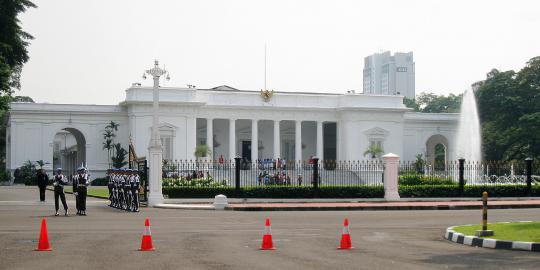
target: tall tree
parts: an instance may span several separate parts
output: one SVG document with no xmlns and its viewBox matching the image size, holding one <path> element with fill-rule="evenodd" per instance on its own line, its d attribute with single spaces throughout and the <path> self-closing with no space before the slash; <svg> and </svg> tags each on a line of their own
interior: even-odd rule
<svg viewBox="0 0 540 270">
<path fill-rule="evenodd" d="M 29 41 L 34 38 L 30 35 L 22 30 L 18 16 L 19 14 L 24 12 L 29 8 L 36 8 L 35 4 L 28 0 L 0 0 L 0 110 L 4 111 L 8 109 L 10 100 L 9 96 L 13 93 L 15 89 L 20 89 L 20 74 L 23 66 L 29 59 L 27 48 Z"/>
<path fill-rule="evenodd" d="M 458 113 L 460 110 L 462 95 L 458 95 L 450 94 L 448 96 L 422 92 L 414 99 L 404 98 L 403 102 L 407 108 L 412 108 L 415 112 L 434 113 Z"/>
<path fill-rule="evenodd" d="M 484 155 L 486 159 L 501 160 L 522 159 L 528 157 L 540 158 L 540 135 L 536 132 L 540 127 L 540 57 L 536 57 L 529 60 L 525 67 L 517 73 L 511 70 L 502 72 L 494 69 L 487 74 L 486 80 L 477 83 L 478 87 L 476 94 L 482 129 Z"/>
</svg>

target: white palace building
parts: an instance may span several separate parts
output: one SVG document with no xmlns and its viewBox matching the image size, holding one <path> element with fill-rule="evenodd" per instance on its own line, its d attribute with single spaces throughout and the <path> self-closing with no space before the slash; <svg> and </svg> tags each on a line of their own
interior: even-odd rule
<svg viewBox="0 0 540 270">
<path fill-rule="evenodd" d="M 208 144 L 214 159 L 221 157 L 228 159 L 239 156 L 249 160 L 256 159 L 279 158 L 287 160 L 306 160 L 313 156 L 326 160 L 359 160 L 372 159 L 370 155 L 364 156 L 364 152 L 373 144 L 379 145 L 386 153 L 396 153 L 403 160 L 414 160 L 417 154 L 421 154 L 429 160 L 435 159 L 435 147 L 443 147 L 445 160 L 453 159 L 459 114 L 437 114 L 415 113 L 403 105 L 403 97 L 394 95 L 368 95 L 353 93 L 266 92 L 235 89 L 227 85 L 209 89 L 162 87 L 159 91 L 159 128 L 164 151 L 163 159 L 194 159 L 194 151 L 197 144 Z M 108 167 L 107 151 L 103 149 L 105 127 L 112 121 L 119 124 L 116 140 L 127 150 L 130 137 L 136 152 L 139 156 L 147 156 L 152 124 L 152 88 L 135 84 L 126 90 L 126 99 L 117 105 L 52 104 L 42 103 L 12 103 L 9 113 L 7 132 L 7 168 L 13 171 L 27 161 L 45 160 L 47 171 L 60 165 L 70 171 L 84 162 L 95 177 L 103 175 Z"/>
</svg>

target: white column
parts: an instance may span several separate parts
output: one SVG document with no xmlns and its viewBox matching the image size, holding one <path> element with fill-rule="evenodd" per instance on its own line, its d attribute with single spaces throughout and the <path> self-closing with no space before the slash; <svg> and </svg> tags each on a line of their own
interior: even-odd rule
<svg viewBox="0 0 540 270">
<path fill-rule="evenodd" d="M 195 117 L 188 117 L 187 120 L 186 124 L 187 128 L 186 133 L 186 151 L 185 158 L 189 160 L 190 159 L 192 160 L 196 158 L 194 154 L 197 144 L 196 133 L 197 135 L 197 118 Z"/>
<path fill-rule="evenodd" d="M 229 122 L 229 152 L 230 152 L 229 157 L 232 161 L 236 156 L 236 127 L 235 123 L 236 119 L 230 119 Z"/>
<path fill-rule="evenodd" d="M 392 153 L 390 153 L 383 156 L 384 162 L 384 183 L 385 199 L 388 201 L 393 201 L 401 199 L 398 192 L 398 172 L 399 156 Z"/>
<path fill-rule="evenodd" d="M 206 144 L 211 152 L 211 153 L 209 156 L 209 160 L 214 160 L 213 155 L 214 157 L 213 140 L 213 120 L 212 118 L 208 118 L 206 119 L 207 123 L 207 131 L 206 136 L 207 134 L 206 143 Z"/>
<path fill-rule="evenodd" d="M 280 120 L 274 120 L 274 159 L 280 158 Z"/>
<path fill-rule="evenodd" d="M 159 105 L 159 94 L 158 90 L 159 86 L 159 76 L 154 76 L 153 99 L 152 132 L 150 144 L 148 148 L 150 173 L 149 178 L 149 183 L 148 206 L 152 207 L 163 202 L 164 198 L 162 192 L 162 147 L 158 127 L 159 119 L 158 121 Z M 156 65 L 157 67 L 157 60 Z"/>
<path fill-rule="evenodd" d="M 317 132 L 316 151 L 316 155 L 322 162 L 324 159 L 324 155 L 323 157 L 324 152 L 323 147 L 323 122 L 321 121 L 317 121 L 317 129 L 316 127 Z"/>
<path fill-rule="evenodd" d="M 301 131 L 301 126 L 302 122 L 301 120 L 297 120 L 296 122 L 295 120 L 295 160 L 298 162 L 302 160 L 302 150 Z"/>
<path fill-rule="evenodd" d="M 342 146 L 341 148 L 342 143 L 343 129 L 343 123 L 339 121 L 337 121 L 336 124 L 336 160 L 344 160 Z"/>
<path fill-rule="evenodd" d="M 258 121 L 257 119 L 253 119 L 252 121 L 251 138 L 251 159 L 252 161 L 256 161 L 258 158 Z"/>
</svg>

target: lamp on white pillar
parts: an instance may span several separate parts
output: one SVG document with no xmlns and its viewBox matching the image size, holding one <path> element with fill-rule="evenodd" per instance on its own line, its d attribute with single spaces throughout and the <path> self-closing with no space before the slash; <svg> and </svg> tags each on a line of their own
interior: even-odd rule
<svg viewBox="0 0 540 270">
<path fill-rule="evenodd" d="M 295 159 L 297 163 L 301 162 L 302 158 L 302 150 L 301 131 L 301 126 L 302 122 L 301 120 L 297 120 L 296 122 L 295 120 Z"/>
<path fill-rule="evenodd" d="M 252 136 L 251 141 L 251 158 L 252 162 L 256 162 L 258 158 L 258 121 L 257 119 L 253 119 L 252 121 L 252 125 L 251 136 Z"/>
<path fill-rule="evenodd" d="M 236 119 L 230 119 L 229 132 L 229 150 L 230 154 L 229 155 L 231 160 L 233 160 L 236 156 L 236 124 L 235 126 Z"/>
<path fill-rule="evenodd" d="M 317 121 L 316 134 L 317 134 L 316 149 L 316 155 L 321 161 L 324 160 L 323 151 L 323 122 L 321 121 Z"/>
<path fill-rule="evenodd" d="M 162 162 L 163 150 L 158 128 L 159 118 L 159 80 L 161 76 L 167 74 L 166 80 L 170 79 L 168 72 L 165 70 L 160 68 L 157 60 L 155 60 L 154 67 L 148 70 L 143 73 L 143 79 L 146 79 L 146 74 L 152 76 L 153 80 L 153 100 L 152 123 L 152 129 L 151 138 L 148 149 L 149 153 L 150 170 L 149 181 L 149 188 L 148 205 L 152 206 L 163 203 L 162 184 Z"/>
<path fill-rule="evenodd" d="M 280 158 L 280 120 L 274 120 L 274 159 L 276 159 Z"/>
<path fill-rule="evenodd" d="M 211 152 L 209 159 L 212 160 L 214 160 L 213 155 L 214 155 L 213 146 L 213 120 L 212 118 L 208 118 L 206 119 L 207 123 L 207 133 L 206 144 L 208 148 Z"/>
</svg>

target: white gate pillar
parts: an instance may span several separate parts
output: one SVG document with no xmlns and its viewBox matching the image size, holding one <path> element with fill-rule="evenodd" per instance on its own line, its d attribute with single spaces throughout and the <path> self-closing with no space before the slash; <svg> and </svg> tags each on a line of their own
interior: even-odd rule
<svg viewBox="0 0 540 270">
<path fill-rule="evenodd" d="M 384 196 L 386 200 L 391 201 L 400 200 L 398 189 L 398 174 L 399 156 L 392 153 L 390 153 L 383 156 L 384 162 L 384 186 L 385 196 Z"/>
</svg>

